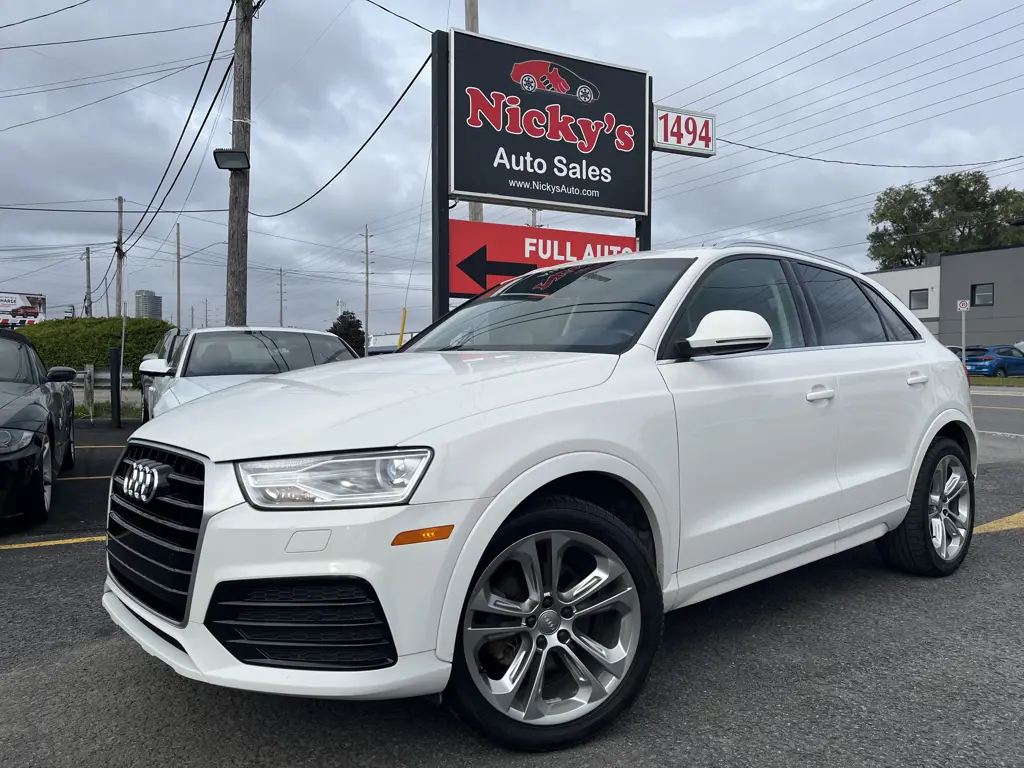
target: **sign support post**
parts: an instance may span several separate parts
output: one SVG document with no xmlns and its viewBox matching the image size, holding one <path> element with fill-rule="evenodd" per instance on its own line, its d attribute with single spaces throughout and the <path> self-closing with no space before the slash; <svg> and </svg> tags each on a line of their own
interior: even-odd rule
<svg viewBox="0 0 1024 768">
<path fill-rule="evenodd" d="M 646 215 L 636 218 L 636 237 L 639 251 L 648 251 L 653 249 L 652 220 L 652 195 L 653 147 L 647 153 L 647 194 Z M 652 103 L 648 106 L 647 129 L 647 136 L 653 136 L 654 124 L 654 107 Z M 653 78 L 648 75 L 648 92 L 653 95 Z"/>
<path fill-rule="evenodd" d="M 449 313 L 449 240 L 449 137 L 450 110 L 449 95 L 449 34 L 445 31 L 439 30 L 432 33 L 432 59 L 431 64 L 432 86 L 432 315 L 432 323 Z"/>
<path fill-rule="evenodd" d="M 961 360 L 966 367 L 966 317 L 970 307 L 970 300 L 957 300 L 957 308 L 961 318 Z"/>
</svg>

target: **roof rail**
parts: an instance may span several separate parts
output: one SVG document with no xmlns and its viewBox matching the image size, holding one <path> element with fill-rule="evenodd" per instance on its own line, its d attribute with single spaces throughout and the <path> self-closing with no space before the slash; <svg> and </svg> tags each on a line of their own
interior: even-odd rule
<svg viewBox="0 0 1024 768">
<path fill-rule="evenodd" d="M 809 251 L 785 245 L 777 244 L 771 242 L 740 238 L 742 239 L 731 240 L 727 239 L 716 243 L 714 247 L 718 248 L 742 246 L 764 247 L 781 250 L 800 255 L 808 256 L 826 261 L 848 269 L 851 267 L 835 259 Z"/>
</svg>

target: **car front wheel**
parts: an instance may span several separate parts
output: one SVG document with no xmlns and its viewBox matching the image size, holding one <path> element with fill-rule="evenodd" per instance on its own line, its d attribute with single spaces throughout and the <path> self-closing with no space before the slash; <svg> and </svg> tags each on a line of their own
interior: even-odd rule
<svg viewBox="0 0 1024 768">
<path fill-rule="evenodd" d="M 533 751 L 560 749 L 583 741 L 603 729 L 630 706 L 644 685 L 660 642 L 663 617 L 663 596 L 650 556 L 634 533 L 605 509 L 573 497 L 554 495 L 537 500 L 529 509 L 503 525 L 483 555 L 464 608 L 448 694 L 457 715 L 484 736 L 508 748 Z"/>
<path fill-rule="evenodd" d="M 879 540 L 879 548 L 886 563 L 894 568 L 917 575 L 938 577 L 952 574 L 959 568 L 966 556 L 971 541 L 975 516 L 974 495 L 974 481 L 967 456 L 957 443 L 947 438 L 940 438 L 933 443 L 926 454 L 915 486 L 910 507 L 902 524 Z"/>
<path fill-rule="evenodd" d="M 42 433 L 42 444 L 39 461 L 30 481 L 28 501 L 28 521 L 34 523 L 44 522 L 48 517 L 51 508 L 53 484 L 55 473 L 55 465 L 52 436 L 48 429 Z"/>
</svg>

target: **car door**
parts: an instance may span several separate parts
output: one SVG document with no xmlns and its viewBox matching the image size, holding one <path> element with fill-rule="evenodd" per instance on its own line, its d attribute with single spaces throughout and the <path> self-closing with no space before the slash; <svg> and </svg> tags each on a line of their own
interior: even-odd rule
<svg viewBox="0 0 1024 768">
<path fill-rule="evenodd" d="M 1008 362 L 1007 371 L 1009 375 L 1018 376 L 1024 375 L 1024 352 L 1014 347 L 1007 347 L 1004 352 Z"/>
<path fill-rule="evenodd" d="M 54 427 L 54 444 L 52 448 L 53 455 L 59 458 L 63 457 L 70 433 L 70 419 L 74 413 L 69 414 L 65 388 L 70 385 L 48 382 L 47 377 L 48 371 L 38 354 L 33 348 L 25 347 L 32 368 L 35 372 L 37 383 L 45 401 Z"/>
<path fill-rule="evenodd" d="M 921 339 L 877 291 L 858 278 L 821 266 L 799 261 L 794 264 L 831 371 L 838 375 L 838 396 L 841 400 L 837 472 L 843 492 L 841 509 L 843 518 L 905 497 L 916 452 L 936 406 L 934 388 L 929 385 L 929 368 Z"/>
<path fill-rule="evenodd" d="M 674 399 L 679 445 L 681 507 L 680 571 L 819 527 L 825 537 L 835 522 L 841 492 L 835 470 L 839 425 L 836 377 L 822 363 L 805 305 L 783 260 L 761 257 L 727 258 L 711 266 L 688 293 L 662 347 L 659 370 Z M 685 361 L 672 360 L 672 343 L 690 336 L 708 312 L 728 309 L 748 310 L 762 315 L 773 329 L 773 345 L 764 351 L 717 356 L 697 356 Z"/>
<path fill-rule="evenodd" d="M 152 378 L 152 382 L 147 392 L 149 413 L 154 414 L 153 410 L 157 403 L 167 390 L 172 387 L 174 382 L 181 373 L 181 365 L 185 351 L 194 334 L 178 339 L 174 342 L 169 362 L 174 372 L 168 376 L 157 376 Z"/>
</svg>

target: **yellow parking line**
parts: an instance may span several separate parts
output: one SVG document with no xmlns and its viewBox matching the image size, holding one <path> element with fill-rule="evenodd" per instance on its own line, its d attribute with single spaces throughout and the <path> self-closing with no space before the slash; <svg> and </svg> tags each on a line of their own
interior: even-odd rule
<svg viewBox="0 0 1024 768">
<path fill-rule="evenodd" d="M 74 544 L 105 541 L 106 536 L 91 536 L 78 538 L 29 542 L 13 544 L 0 545 L 0 550 L 9 550 Z"/>
<path fill-rule="evenodd" d="M 1024 511 L 1022 511 L 1003 518 L 978 526 L 974 527 L 974 533 L 984 533 L 1001 531 L 1024 528 Z"/>
<path fill-rule="evenodd" d="M 972 405 L 972 409 L 984 409 L 1007 410 L 1024 411 L 1024 407 L 998 406 L 976 405 Z"/>
<path fill-rule="evenodd" d="M 103 476 L 85 476 L 63 477 L 56 478 L 57 480 L 62 482 L 73 481 L 102 480 L 108 480 L 112 477 L 109 475 L 105 475 Z"/>
</svg>

